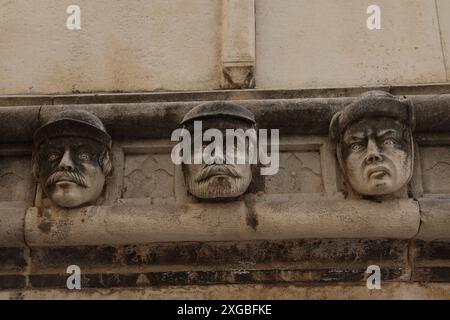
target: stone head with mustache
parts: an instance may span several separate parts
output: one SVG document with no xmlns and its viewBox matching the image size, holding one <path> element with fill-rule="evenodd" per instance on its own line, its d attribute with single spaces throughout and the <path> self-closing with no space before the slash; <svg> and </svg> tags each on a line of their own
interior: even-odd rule
<svg viewBox="0 0 450 320">
<path fill-rule="evenodd" d="M 364 196 L 377 196 L 393 194 L 405 187 L 411 178 L 413 171 L 413 156 L 414 148 L 412 132 L 414 128 L 414 119 L 412 107 L 406 100 L 397 98 L 385 92 L 377 91 L 371 91 L 364 94 L 355 102 L 349 105 L 342 111 L 334 115 L 330 125 L 330 137 L 336 144 L 336 150 L 339 163 L 346 179 L 353 191 Z"/>
<path fill-rule="evenodd" d="M 73 208 L 94 203 L 100 196 L 103 190 L 106 177 L 110 174 L 112 167 L 110 158 L 111 138 L 106 131 L 104 126 L 100 119 L 87 111 L 75 110 L 69 110 L 58 113 L 46 124 L 37 130 L 34 136 L 33 172 L 47 197 L 56 205 L 65 208 Z"/>
<path fill-rule="evenodd" d="M 198 198 L 205 199 L 213 199 L 234 198 L 239 196 L 246 192 L 252 180 L 252 166 L 248 161 L 242 164 L 237 161 L 225 161 L 230 155 L 224 145 L 223 153 L 216 156 L 213 164 L 207 164 L 203 162 L 200 164 L 194 164 L 193 160 L 190 164 L 183 164 L 183 170 L 187 187 L 190 194 Z M 247 109 L 234 103 L 221 101 L 219 102 L 211 102 L 205 103 L 194 108 L 188 112 L 181 123 L 191 134 L 193 144 L 195 139 L 201 138 L 193 135 L 194 121 L 201 121 L 203 131 L 210 129 L 216 129 L 222 131 L 224 144 L 226 140 L 226 129 L 241 129 L 245 131 L 249 129 L 254 129 L 255 122 L 253 113 Z M 202 148 L 196 152 L 202 152 L 208 143 L 203 143 Z M 237 157 L 237 147 L 234 148 L 233 157 Z M 216 162 L 217 158 L 222 158 L 222 164 Z M 244 149 L 248 156 L 248 144 Z M 191 158 L 195 158 L 195 148 Z"/>
</svg>

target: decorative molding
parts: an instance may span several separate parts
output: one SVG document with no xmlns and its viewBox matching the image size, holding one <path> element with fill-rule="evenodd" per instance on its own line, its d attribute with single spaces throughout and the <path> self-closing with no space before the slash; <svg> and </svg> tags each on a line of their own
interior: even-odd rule
<svg viewBox="0 0 450 320">
<path fill-rule="evenodd" d="M 255 0 L 223 0 L 222 15 L 222 88 L 229 89 L 246 89 L 255 87 L 255 79 L 254 75 L 255 67 Z"/>
<path fill-rule="evenodd" d="M 33 247 L 52 246 L 107 245 L 141 244 L 163 242 L 268 240 L 309 239 L 317 238 L 332 239 L 412 239 L 419 229 L 420 219 L 419 205 L 413 200 L 392 200 L 381 203 L 354 200 L 296 199 L 287 201 L 283 199 L 268 201 L 255 195 L 250 204 L 243 201 L 236 201 L 224 203 L 193 203 L 181 205 L 170 204 L 147 206 L 95 206 L 69 210 L 62 210 L 55 208 L 28 208 L 25 220 L 25 237 L 27 244 Z M 258 222 L 256 229 L 247 220 L 248 210 L 253 212 Z"/>
<path fill-rule="evenodd" d="M 305 89 L 256 89 L 234 90 L 193 91 L 153 92 L 136 92 L 102 93 L 52 94 L 34 95 L 36 94 L 22 95 L 0 95 L 0 107 L 25 106 L 36 106 L 36 110 L 39 111 L 39 106 L 58 105 L 108 104 L 181 102 L 198 101 L 229 100 L 301 99 L 302 98 L 321 98 L 356 97 L 367 91 L 374 90 L 382 90 L 398 96 L 409 95 L 438 95 L 450 93 L 450 83 L 440 83 L 436 84 L 417 84 L 368 86 L 346 87 L 315 88 Z"/>
</svg>

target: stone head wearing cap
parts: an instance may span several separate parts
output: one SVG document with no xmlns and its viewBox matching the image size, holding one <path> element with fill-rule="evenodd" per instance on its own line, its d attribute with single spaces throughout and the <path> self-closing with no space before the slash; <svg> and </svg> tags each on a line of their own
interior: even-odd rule
<svg viewBox="0 0 450 320">
<path fill-rule="evenodd" d="M 103 190 L 106 177 L 110 174 L 112 167 L 110 158 L 111 138 L 106 131 L 104 126 L 100 119 L 87 111 L 75 110 L 67 110 L 57 114 L 35 132 L 34 139 L 33 171 L 34 175 L 41 185 L 44 192 L 51 201 L 58 206 L 66 208 L 72 208 L 94 203 L 100 196 Z"/>
<path fill-rule="evenodd" d="M 193 147 L 192 160 L 189 164 L 183 164 L 183 170 L 188 191 L 197 198 L 208 199 L 235 198 L 243 194 L 248 188 L 252 179 L 252 167 L 249 161 L 238 161 L 239 153 L 237 145 L 240 141 L 236 141 L 232 148 L 225 147 L 219 152 L 213 152 L 210 161 L 203 161 L 205 152 L 209 147 L 207 141 L 222 140 L 224 146 L 228 138 L 235 139 L 230 132 L 247 132 L 248 128 L 254 131 L 255 121 L 253 113 L 247 109 L 235 103 L 220 101 L 222 102 L 208 102 L 195 107 L 187 113 L 181 123 L 191 134 Z M 246 145 L 244 140 L 243 153 L 248 153 L 250 142 Z M 212 139 L 208 138 L 208 131 L 216 134 Z M 200 163 L 194 159 L 203 159 Z M 200 146 L 196 148 L 195 144 Z"/>
<path fill-rule="evenodd" d="M 385 92 L 379 91 L 371 91 L 364 94 L 355 102 L 349 105 L 343 110 L 334 115 L 330 125 L 330 137 L 336 144 L 336 149 L 338 160 L 346 180 L 350 184 L 352 191 L 365 196 L 375 196 L 393 194 L 405 187 L 411 178 L 413 170 L 413 157 L 414 147 L 412 134 L 414 127 L 414 119 L 412 107 L 406 100 L 397 98 Z"/>
</svg>

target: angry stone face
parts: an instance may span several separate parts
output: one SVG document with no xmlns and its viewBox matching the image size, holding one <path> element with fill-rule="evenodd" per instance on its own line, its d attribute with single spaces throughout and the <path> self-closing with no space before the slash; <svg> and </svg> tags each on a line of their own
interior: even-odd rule
<svg viewBox="0 0 450 320">
<path fill-rule="evenodd" d="M 357 192 L 363 195 L 383 195 L 393 193 L 399 190 L 408 183 L 412 174 L 412 139 L 411 134 L 407 127 L 395 119 L 382 117 L 375 118 L 365 118 L 349 126 L 344 133 L 341 147 L 344 169 L 351 187 Z"/>
</svg>

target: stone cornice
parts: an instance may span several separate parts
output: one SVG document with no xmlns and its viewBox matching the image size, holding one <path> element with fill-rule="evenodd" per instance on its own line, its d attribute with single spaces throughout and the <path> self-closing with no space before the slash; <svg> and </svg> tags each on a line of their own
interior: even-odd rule
<svg viewBox="0 0 450 320">
<path fill-rule="evenodd" d="M 161 138 L 168 139 L 183 117 L 191 108 L 199 104 L 199 101 L 157 102 L 99 103 L 89 103 L 84 104 L 69 104 L 13 106 L 0 107 L 0 116 L 2 123 L 0 130 L 0 143 L 16 143 L 31 142 L 34 131 L 56 113 L 67 108 L 88 110 L 97 115 L 104 123 L 111 136 L 116 140 Z M 280 135 L 327 135 L 329 123 L 333 114 L 344 107 L 355 99 L 351 96 L 343 97 L 311 98 L 234 100 L 254 112 L 259 127 L 269 129 L 273 128 L 280 129 Z M 407 96 L 413 103 L 416 115 L 416 133 L 444 133 L 450 131 L 450 94 L 428 94 L 426 95 L 413 95 Z M 216 99 L 224 98 L 217 94 Z"/>
</svg>

